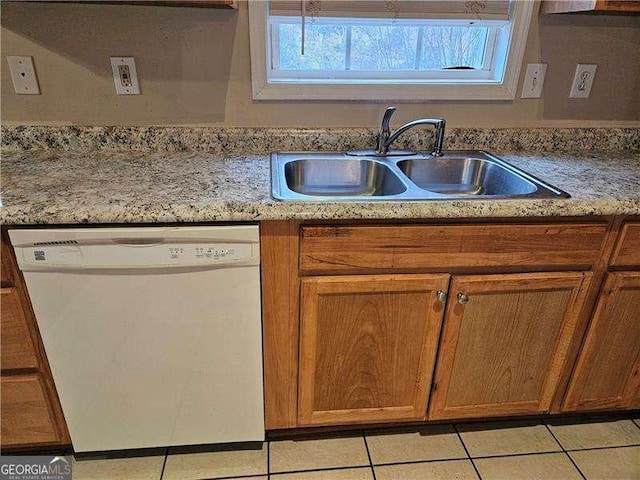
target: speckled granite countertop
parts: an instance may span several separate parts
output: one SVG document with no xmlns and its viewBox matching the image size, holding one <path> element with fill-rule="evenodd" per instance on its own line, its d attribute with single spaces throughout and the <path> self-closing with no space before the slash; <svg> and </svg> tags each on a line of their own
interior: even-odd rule
<svg viewBox="0 0 640 480">
<path fill-rule="evenodd" d="M 439 201 L 330 203 L 277 201 L 270 196 L 270 168 L 268 155 L 237 155 L 226 157 L 213 153 L 178 152 L 106 151 L 77 152 L 54 149 L 42 151 L 11 151 L 3 153 L 2 168 L 0 224 L 152 223 L 175 222 L 235 221 L 279 219 L 379 219 L 560 216 L 640 214 L 640 152 L 586 152 L 579 154 L 555 153 L 495 153 L 508 162 L 570 193 L 571 199 L 538 199 Z"/>
</svg>

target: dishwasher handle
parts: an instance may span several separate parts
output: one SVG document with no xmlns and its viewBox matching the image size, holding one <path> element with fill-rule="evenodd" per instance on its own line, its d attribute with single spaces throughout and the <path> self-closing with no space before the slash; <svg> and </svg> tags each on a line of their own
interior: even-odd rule
<svg viewBox="0 0 640 480">
<path fill-rule="evenodd" d="M 163 244 L 167 240 L 164 238 L 112 238 L 111 242 L 118 245 L 134 247 L 143 247 Z"/>
</svg>

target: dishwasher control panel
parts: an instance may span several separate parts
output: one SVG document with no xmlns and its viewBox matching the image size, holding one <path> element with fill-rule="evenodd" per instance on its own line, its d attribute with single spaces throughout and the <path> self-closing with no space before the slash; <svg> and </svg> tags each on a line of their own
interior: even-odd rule
<svg viewBox="0 0 640 480">
<path fill-rule="evenodd" d="M 16 249 L 21 266 L 30 265 L 34 267 L 131 268 L 139 267 L 158 268 L 169 266 L 182 267 L 245 263 L 257 264 L 259 260 L 259 248 L 257 243 L 166 243 L 162 241 L 145 243 L 139 241 L 128 243 L 120 240 L 114 243 L 84 244 L 36 244 Z"/>
<path fill-rule="evenodd" d="M 226 245 L 222 246 L 218 245 L 213 246 L 209 245 L 190 245 L 187 247 L 179 245 L 168 246 L 169 257 L 172 259 L 209 260 L 237 260 L 247 258 L 247 254 L 251 256 L 251 250 L 243 249 L 241 245 Z"/>
</svg>

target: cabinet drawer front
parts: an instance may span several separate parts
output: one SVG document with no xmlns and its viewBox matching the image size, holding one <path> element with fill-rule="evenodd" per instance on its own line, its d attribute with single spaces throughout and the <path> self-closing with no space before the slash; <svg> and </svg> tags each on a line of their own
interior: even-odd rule
<svg viewBox="0 0 640 480">
<path fill-rule="evenodd" d="M 1 343 L 0 360 L 2 370 L 32 368 L 37 368 L 38 365 L 34 346 L 31 338 L 30 333 L 18 290 L 14 287 L 10 288 L 2 288 L 0 291 L 0 339 Z"/>
<path fill-rule="evenodd" d="M 589 269 L 598 257 L 607 233 L 607 223 L 584 223 L 580 224 L 566 224 L 442 225 L 331 226 L 306 226 L 301 229 L 300 269 L 302 274 L 395 272 L 442 271 L 454 269 L 467 269 L 492 267 L 492 271 L 521 271 L 529 268 L 546 269 L 574 268 Z"/>
<path fill-rule="evenodd" d="M 51 444 L 58 442 L 59 438 L 42 381 L 37 373 L 32 375 L 3 376 L 1 380 L 1 387 L 2 391 L 1 404 L 2 413 L 1 420 L 1 439 L 3 447 L 8 447 Z"/>
<path fill-rule="evenodd" d="M 628 267 L 635 266 L 640 266 L 640 222 L 634 223 L 626 223 L 623 227 L 618 244 L 614 252 L 611 264 L 614 266 Z"/>
</svg>

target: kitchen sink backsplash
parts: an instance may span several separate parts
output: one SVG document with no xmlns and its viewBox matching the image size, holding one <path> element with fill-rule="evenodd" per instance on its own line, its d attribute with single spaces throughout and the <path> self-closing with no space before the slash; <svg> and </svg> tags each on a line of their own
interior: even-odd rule
<svg viewBox="0 0 640 480">
<path fill-rule="evenodd" d="M 161 127 L 19 126 L 2 126 L 1 147 L 3 151 L 46 150 L 50 149 L 73 150 L 145 150 L 175 152 L 186 151 L 196 151 L 222 155 L 260 154 L 275 151 L 342 151 L 352 149 L 372 148 L 375 144 L 376 128 L 343 128 L 321 129 L 283 128 Z M 447 128 L 444 149 L 453 150 L 475 149 L 495 151 L 525 151 L 529 152 L 560 151 L 611 150 L 640 151 L 640 127 L 619 128 Z M 425 129 L 407 133 L 395 147 L 427 151 L 431 149 L 432 131 Z"/>
</svg>

